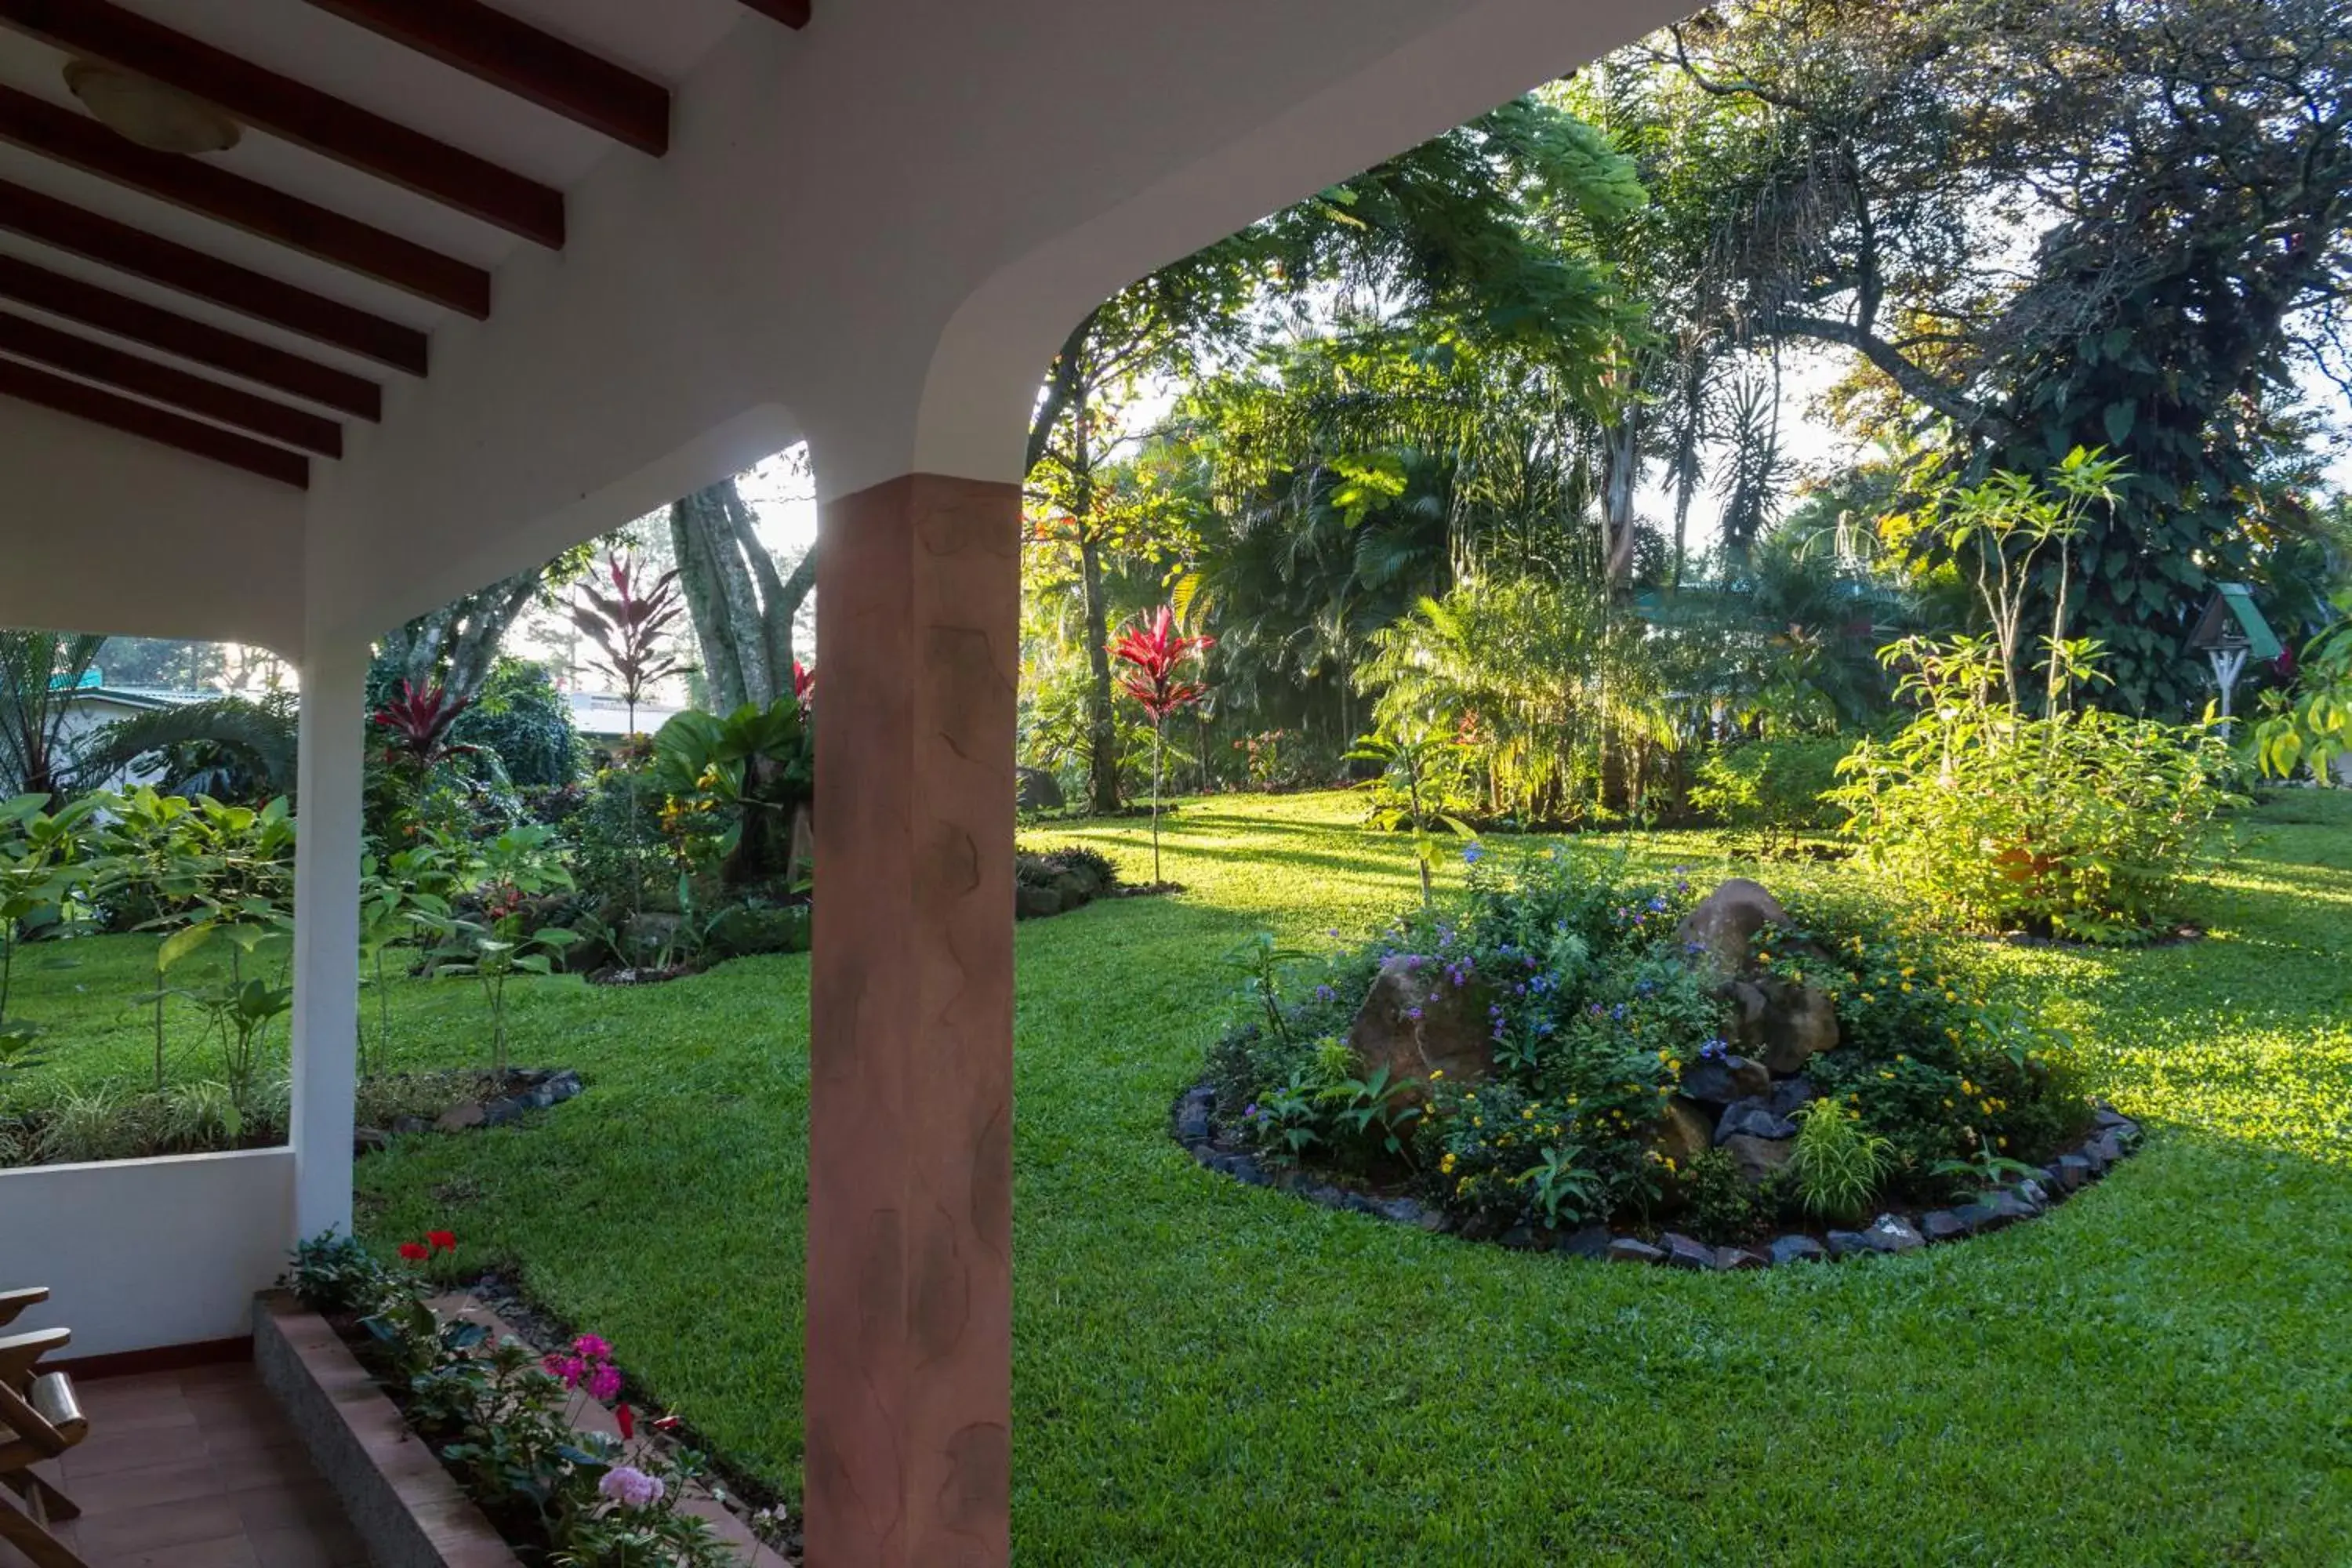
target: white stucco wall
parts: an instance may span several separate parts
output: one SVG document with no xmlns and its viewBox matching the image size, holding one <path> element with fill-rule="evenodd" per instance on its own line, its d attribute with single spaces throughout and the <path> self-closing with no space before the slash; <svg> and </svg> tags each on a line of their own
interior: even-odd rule
<svg viewBox="0 0 2352 1568">
<path fill-rule="evenodd" d="M 51 1300 L 17 1320 L 17 1330 L 64 1325 L 74 1331 L 68 1357 L 103 1354 L 243 1336 L 249 1331 L 250 1298 L 281 1273 L 291 1237 L 295 1163 L 290 1148 L 96 1163 L 27 1167 L 0 1171 L 0 1285 L 47 1285 Z"/>
</svg>

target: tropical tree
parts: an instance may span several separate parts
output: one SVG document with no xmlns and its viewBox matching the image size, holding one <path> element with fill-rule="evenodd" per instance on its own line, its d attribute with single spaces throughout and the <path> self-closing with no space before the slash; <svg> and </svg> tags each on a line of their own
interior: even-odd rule
<svg viewBox="0 0 2352 1568">
<path fill-rule="evenodd" d="M 628 728 L 634 734 L 635 708 L 649 687 L 686 667 L 664 647 L 682 610 L 676 568 L 647 577 L 636 558 L 615 552 L 607 554 L 602 576 L 610 592 L 599 588 L 593 577 L 584 583 L 571 613 L 575 625 L 596 643 L 614 679 L 620 683 L 626 708 Z"/>
<path fill-rule="evenodd" d="M 0 796 L 31 794 L 69 795 L 77 772 L 66 731 L 74 697 L 106 640 L 103 637 L 29 631 L 0 631 Z"/>
<path fill-rule="evenodd" d="M 1206 694 L 1206 688 L 1197 682 L 1180 679 L 1176 672 L 1213 643 L 1213 637 L 1179 634 L 1172 608 L 1163 605 L 1148 626 L 1129 626 L 1109 650 L 1112 657 L 1127 668 L 1119 679 L 1120 689 L 1150 716 L 1154 735 L 1151 815 L 1155 885 L 1162 881 L 1159 833 L 1165 723 L 1178 710 L 1198 704 Z"/>
</svg>

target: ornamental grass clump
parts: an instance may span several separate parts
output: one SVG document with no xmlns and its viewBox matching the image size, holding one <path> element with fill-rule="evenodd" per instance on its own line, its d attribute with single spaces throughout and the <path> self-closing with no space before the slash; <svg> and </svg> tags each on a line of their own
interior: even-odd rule
<svg viewBox="0 0 2352 1568">
<path fill-rule="evenodd" d="M 1805 1208 L 1813 1215 L 1833 1222 L 1854 1222 L 1862 1218 L 1894 1165 L 1893 1148 L 1887 1140 L 1864 1129 L 1859 1113 L 1837 1100 L 1821 1100 L 1802 1109 L 1791 1162 Z"/>
</svg>

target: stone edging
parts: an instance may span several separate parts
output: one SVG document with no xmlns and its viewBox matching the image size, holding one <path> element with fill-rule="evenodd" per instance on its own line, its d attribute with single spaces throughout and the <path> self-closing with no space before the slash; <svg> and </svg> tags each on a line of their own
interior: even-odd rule
<svg viewBox="0 0 2352 1568">
<path fill-rule="evenodd" d="M 268 1290 L 257 1295 L 254 1309 L 254 1358 L 261 1381 L 287 1414 L 379 1568 L 520 1568 L 519 1559 L 456 1482 L 323 1319 L 303 1307 L 289 1291 Z"/>
<path fill-rule="evenodd" d="M 1865 1230 L 1830 1230 L 1825 1242 L 1797 1233 L 1755 1246 L 1713 1246 L 1669 1230 L 1654 1244 L 1595 1225 L 1570 1233 L 1521 1224 L 1491 1237 L 1517 1250 L 1548 1250 L 1612 1262 L 1661 1265 L 1706 1271 L 1761 1268 L 1786 1263 L 1838 1259 L 1867 1254 L 1897 1254 L 1989 1233 L 2039 1215 L 2101 1177 L 2139 1146 L 2143 1131 L 2137 1122 L 2095 1100 L 2093 1131 L 2077 1148 L 2053 1158 L 2034 1177 L 2006 1184 L 1987 1201 L 1927 1212 L 1916 1226 L 1895 1214 L 1881 1214 Z M 1355 1212 L 1437 1233 L 1461 1232 L 1457 1217 L 1409 1196 L 1381 1198 L 1338 1185 L 1297 1169 L 1269 1170 L 1215 1126 L 1215 1089 L 1205 1081 L 1181 1093 L 1172 1108 L 1172 1136 L 1201 1165 L 1247 1184 L 1285 1190 L 1325 1207 Z"/>
</svg>

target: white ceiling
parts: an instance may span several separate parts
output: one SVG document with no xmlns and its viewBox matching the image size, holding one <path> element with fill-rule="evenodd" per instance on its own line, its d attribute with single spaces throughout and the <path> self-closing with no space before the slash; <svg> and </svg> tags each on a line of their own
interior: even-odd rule
<svg viewBox="0 0 2352 1568">
<path fill-rule="evenodd" d="M 647 155 L 299 0 L 116 0 L 136 13 L 561 190 L 575 186 L 604 160 Z M 11 145 L 0 144 L 0 177 L 401 324 L 430 331 L 453 314 L 436 304 Z M 205 161 L 492 271 L 527 240 L 250 127 L 239 146 Z M 667 86 L 675 86 L 736 26 L 776 26 L 735 0 L 499 0 L 499 9 Z M 0 251 L 377 381 L 398 382 L 402 374 L 171 289 L 0 230 Z M 0 83 L 82 113 L 63 82 L 65 53 L 0 27 Z M 3 300 L 0 309 L 40 316 L 40 311 Z M 143 355 L 168 360 L 156 350 L 124 342 Z M 90 335 L 89 325 L 66 322 L 68 330 Z"/>
</svg>

